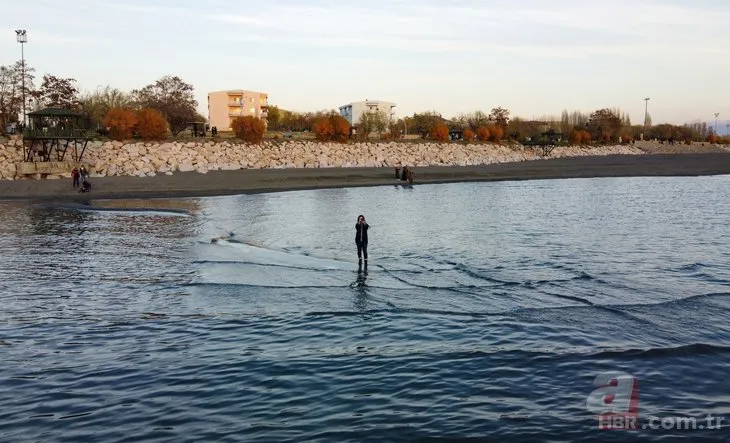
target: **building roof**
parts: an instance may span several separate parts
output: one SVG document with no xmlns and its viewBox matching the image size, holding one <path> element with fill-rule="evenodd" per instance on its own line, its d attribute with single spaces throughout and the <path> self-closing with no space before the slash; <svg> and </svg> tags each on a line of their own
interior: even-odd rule
<svg viewBox="0 0 730 443">
<path fill-rule="evenodd" d="M 236 94 L 250 93 L 268 95 L 268 93 L 249 90 L 237 89 L 233 89 L 231 90 L 226 90 L 212 91 L 208 93 L 208 95 L 213 94 L 219 93 Z"/>
<path fill-rule="evenodd" d="M 27 113 L 28 116 L 51 117 L 82 117 L 82 115 L 73 111 L 67 109 L 61 108 L 49 108 L 51 107 Z"/>
</svg>

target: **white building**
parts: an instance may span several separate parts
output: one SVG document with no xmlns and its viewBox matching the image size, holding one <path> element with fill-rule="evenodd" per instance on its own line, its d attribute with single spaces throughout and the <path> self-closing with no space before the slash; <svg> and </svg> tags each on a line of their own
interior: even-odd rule
<svg viewBox="0 0 730 443">
<path fill-rule="evenodd" d="M 357 124 L 361 117 L 365 113 L 375 113 L 380 112 L 384 113 L 389 121 L 395 117 L 394 110 L 396 103 L 374 100 L 365 100 L 365 101 L 355 102 L 339 107 L 340 115 L 346 119 L 347 119 L 351 126 Z"/>
</svg>

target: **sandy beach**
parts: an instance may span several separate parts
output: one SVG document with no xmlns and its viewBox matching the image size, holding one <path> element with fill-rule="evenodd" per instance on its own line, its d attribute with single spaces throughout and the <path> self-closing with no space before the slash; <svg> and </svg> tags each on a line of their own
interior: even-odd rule
<svg viewBox="0 0 730 443">
<path fill-rule="evenodd" d="M 86 201 L 96 199 L 164 198 L 207 196 L 324 188 L 395 185 L 401 183 L 395 179 L 393 168 L 376 167 L 370 168 L 249 169 L 225 171 L 211 171 L 205 174 L 188 172 L 150 177 L 117 176 L 92 178 L 94 188 L 91 193 L 82 194 L 73 190 L 71 179 L 0 181 L 0 199 L 12 199 Z M 415 186 L 432 183 L 601 177 L 662 176 L 694 176 L 730 174 L 730 153 L 703 153 L 695 154 L 615 155 L 565 158 L 474 166 L 440 166 L 415 168 Z"/>
</svg>

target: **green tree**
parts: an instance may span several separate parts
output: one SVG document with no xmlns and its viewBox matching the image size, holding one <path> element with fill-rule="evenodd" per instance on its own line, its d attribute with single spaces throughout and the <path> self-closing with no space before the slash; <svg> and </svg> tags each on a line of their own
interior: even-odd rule
<svg viewBox="0 0 730 443">
<path fill-rule="evenodd" d="M 420 134 L 423 139 L 428 138 L 435 126 L 443 120 L 440 114 L 434 111 L 428 111 L 420 114 L 415 113 L 409 123 L 408 131 Z"/>
<path fill-rule="evenodd" d="M 282 121 L 282 111 L 276 106 L 268 106 L 267 119 L 268 129 L 273 131 L 280 130 L 280 124 Z"/>
<path fill-rule="evenodd" d="M 197 120 L 197 102 L 194 97 L 193 86 L 183 81 L 180 77 L 167 75 L 139 90 L 133 90 L 132 95 L 138 107 L 156 109 L 161 112 L 168 122 L 172 135 L 175 136 L 188 127 L 189 123 Z"/>
</svg>

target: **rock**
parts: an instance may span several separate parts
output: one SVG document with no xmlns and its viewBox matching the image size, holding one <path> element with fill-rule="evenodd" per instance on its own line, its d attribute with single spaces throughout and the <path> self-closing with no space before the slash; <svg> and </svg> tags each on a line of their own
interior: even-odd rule
<svg viewBox="0 0 730 443">
<path fill-rule="evenodd" d="M 188 163 L 184 163 L 180 165 L 178 169 L 181 172 L 191 172 L 195 170 L 195 168 L 192 164 Z"/>
<path fill-rule="evenodd" d="M 164 173 L 166 174 L 165 175 L 171 176 L 172 174 L 173 176 L 173 172 L 169 171 L 168 171 Z"/>
</svg>

